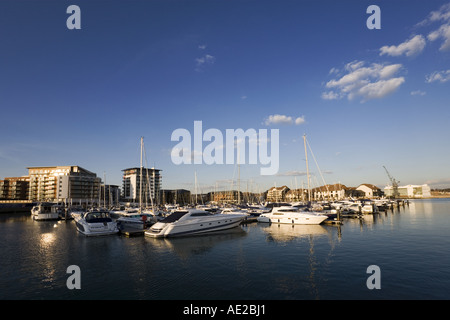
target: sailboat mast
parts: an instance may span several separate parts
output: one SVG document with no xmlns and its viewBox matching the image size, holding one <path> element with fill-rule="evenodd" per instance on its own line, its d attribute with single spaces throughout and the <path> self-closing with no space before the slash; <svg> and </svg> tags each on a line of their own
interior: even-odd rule
<svg viewBox="0 0 450 320">
<path fill-rule="evenodd" d="M 196 206 L 198 202 L 197 197 L 197 192 L 198 194 L 197 189 L 197 174 L 195 170 L 195 187 L 194 185 L 195 193 L 195 204 Z"/>
<path fill-rule="evenodd" d="M 106 175 L 104 171 L 104 181 L 103 196 L 104 200 L 103 198 L 103 207 L 106 208 Z"/>
<path fill-rule="evenodd" d="M 311 197 L 310 180 L 309 172 L 308 161 L 307 151 L 306 142 L 306 135 L 303 135 L 304 144 L 305 152 L 306 163 L 307 177 L 308 195 L 308 201 L 311 201 Z"/>
<path fill-rule="evenodd" d="M 139 212 L 142 213 L 142 193 L 143 167 L 142 156 L 143 158 L 143 137 L 141 137 L 140 142 L 140 180 L 139 199 L 139 203 L 140 201 L 139 208 Z"/>
<path fill-rule="evenodd" d="M 239 154 L 240 148 L 238 148 L 238 155 L 237 159 L 238 167 L 238 204 L 239 206 L 241 202 L 240 193 L 240 156 Z"/>
</svg>

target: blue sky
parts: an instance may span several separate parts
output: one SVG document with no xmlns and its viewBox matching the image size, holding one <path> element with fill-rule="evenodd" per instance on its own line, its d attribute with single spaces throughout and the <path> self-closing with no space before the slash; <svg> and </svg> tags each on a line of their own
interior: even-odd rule
<svg viewBox="0 0 450 320">
<path fill-rule="evenodd" d="M 194 188 L 195 174 L 201 191 L 236 187 L 237 165 L 174 165 L 169 154 L 177 142 L 171 141 L 171 134 L 177 127 L 193 131 L 194 121 L 201 120 L 205 129 L 280 129 L 280 167 L 277 175 L 263 177 L 259 173 L 260 165 L 243 164 L 240 168 L 241 188 L 256 191 L 286 184 L 292 188 L 306 183 L 306 168 L 302 135 L 306 135 L 326 183 L 341 183 L 351 187 L 367 182 L 383 187 L 389 182 L 383 166 L 402 184 L 429 184 L 433 187 L 450 187 L 449 159 L 450 81 L 450 1 L 276 1 L 272 0 L 58 1 L 15 1 L 0 1 L 0 118 L 1 124 L 0 155 L 0 178 L 26 175 L 28 166 L 78 165 L 107 178 L 105 182 L 121 185 L 121 169 L 140 165 L 139 138 L 144 137 L 148 166 L 163 169 L 163 188 Z M 81 8 L 81 30 L 68 30 L 66 8 L 74 3 Z M 381 8 L 381 29 L 368 30 L 366 7 L 375 3 Z M 322 179 L 310 154 L 309 163 L 314 185 L 322 185 Z"/>
</svg>

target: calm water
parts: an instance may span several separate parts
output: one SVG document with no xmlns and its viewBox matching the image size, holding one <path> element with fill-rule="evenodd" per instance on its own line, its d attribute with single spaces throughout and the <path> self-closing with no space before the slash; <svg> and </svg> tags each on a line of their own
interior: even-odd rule
<svg viewBox="0 0 450 320">
<path fill-rule="evenodd" d="M 254 223 L 218 234 L 165 240 L 140 237 L 113 236 L 89 238 L 77 233 L 74 222 L 54 221 L 33 221 L 29 214 L 0 214 L 0 299 L 109 299 L 190 300 L 194 299 L 231 300 L 350 299 L 450 299 L 450 199 L 414 200 L 404 208 L 374 215 L 366 215 L 364 219 L 345 219 L 343 225 L 297 226 L 279 226 Z M 69 265 L 78 265 L 81 270 L 81 290 L 69 290 L 66 285 Z M 366 283 L 369 275 L 366 268 L 376 264 L 380 269 L 381 289 L 368 290 Z"/>
</svg>

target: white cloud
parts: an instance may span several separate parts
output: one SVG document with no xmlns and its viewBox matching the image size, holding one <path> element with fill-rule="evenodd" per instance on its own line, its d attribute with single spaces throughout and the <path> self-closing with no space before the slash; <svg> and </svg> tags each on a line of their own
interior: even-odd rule
<svg viewBox="0 0 450 320">
<path fill-rule="evenodd" d="M 426 82 L 429 83 L 433 82 L 438 81 L 442 83 L 446 82 L 450 80 L 450 68 L 449 70 L 437 71 L 434 72 L 426 76 Z"/>
<path fill-rule="evenodd" d="M 421 95 L 419 96 L 423 96 L 427 93 L 426 92 L 419 90 L 415 90 L 417 91 L 411 91 L 410 95 L 411 94 L 412 96 Z"/>
<path fill-rule="evenodd" d="M 328 92 L 323 92 L 322 95 L 321 95 L 324 100 L 335 100 L 340 98 L 339 94 L 335 93 L 337 92 L 330 91 Z"/>
<path fill-rule="evenodd" d="M 397 46 L 393 45 L 389 46 L 384 46 L 380 48 L 380 56 L 385 54 L 391 56 L 400 56 L 404 54 L 409 57 L 409 56 L 413 56 L 421 52 L 424 48 L 426 44 L 425 38 L 421 35 L 417 35 L 412 38 L 402 43 Z"/>
<path fill-rule="evenodd" d="M 417 24 L 418 25 L 420 26 L 428 24 L 433 22 L 440 21 L 450 21 L 450 2 L 446 4 L 442 5 L 439 10 L 433 11 L 429 14 L 427 18 Z"/>
<path fill-rule="evenodd" d="M 361 97 L 363 101 L 378 98 L 382 98 L 398 89 L 405 80 L 403 77 L 394 77 L 402 68 L 402 64 L 396 64 L 386 65 L 374 63 L 369 66 L 365 66 L 365 62 L 361 61 L 353 61 L 345 66 L 346 75 L 331 80 L 326 83 L 326 88 L 333 90 L 322 93 L 322 98 L 328 100 L 339 99 L 345 97 L 351 100 L 357 97 Z"/>
<path fill-rule="evenodd" d="M 304 116 L 296 118 L 295 120 L 290 116 L 289 116 L 277 114 L 273 115 L 270 115 L 267 119 L 266 117 L 265 124 L 268 125 L 275 124 L 290 125 L 294 124 L 299 125 L 304 124 L 305 120 Z"/>
<path fill-rule="evenodd" d="M 214 64 L 216 59 L 215 58 L 214 56 L 207 54 L 206 54 L 199 58 L 197 58 L 195 59 L 196 63 L 197 66 L 195 70 L 198 71 L 202 71 L 205 66 L 208 65 L 212 65 Z"/>
<path fill-rule="evenodd" d="M 450 21 L 450 3 L 449 3 L 442 5 L 440 9 L 436 11 L 432 11 L 429 16 L 430 21 L 438 21 L 442 20 L 446 21 Z"/>
<path fill-rule="evenodd" d="M 430 13 L 427 18 L 417 24 L 417 26 L 422 26 L 438 22 L 442 25 L 437 29 L 429 33 L 427 37 L 428 41 L 434 41 L 441 38 L 443 39 L 443 43 L 440 48 L 441 51 L 450 50 L 450 3 L 448 3 L 443 5 L 437 10 Z"/>
<path fill-rule="evenodd" d="M 206 54 L 200 58 L 196 58 L 197 65 L 199 66 L 205 64 L 213 64 L 215 60 L 215 57 L 208 54 Z"/>
<path fill-rule="evenodd" d="M 450 24 L 444 24 L 438 29 L 430 33 L 429 33 L 427 37 L 429 41 L 434 41 L 440 38 L 443 38 L 443 42 L 440 48 L 441 51 L 446 51 L 450 49 Z"/>
<path fill-rule="evenodd" d="M 303 171 L 286 171 L 288 172 L 278 173 L 277 176 L 306 176 L 307 173 Z"/>
<path fill-rule="evenodd" d="M 274 124 L 287 124 L 289 125 L 293 123 L 292 117 L 284 115 L 274 114 L 276 115 L 271 115 L 265 120 L 265 124 L 267 125 Z"/>
<path fill-rule="evenodd" d="M 381 79 L 385 79 L 390 78 L 400 70 L 402 66 L 401 64 L 391 64 L 393 65 L 389 65 L 382 67 L 381 66 L 379 72 L 379 76 Z M 377 72 L 375 69 L 375 73 Z"/>
<path fill-rule="evenodd" d="M 339 69 L 332 67 L 334 68 L 330 69 L 329 74 L 334 74 L 339 72 Z"/>
<path fill-rule="evenodd" d="M 399 86 L 405 81 L 403 77 L 394 78 L 387 80 L 382 80 L 372 83 L 370 83 L 360 88 L 356 91 L 356 95 L 361 95 L 365 99 L 363 100 L 368 100 L 378 98 L 382 98 L 396 91 Z"/>
<path fill-rule="evenodd" d="M 426 184 L 437 187 L 441 187 L 450 185 L 450 178 L 442 178 L 440 179 L 433 179 L 425 181 L 425 185 Z"/>
<path fill-rule="evenodd" d="M 205 45 L 200 45 L 197 47 L 201 50 L 207 49 L 205 48 L 208 46 Z"/>
<path fill-rule="evenodd" d="M 300 125 L 304 123 L 305 121 L 305 120 L 304 116 L 300 117 L 299 117 L 295 119 L 295 123 L 296 125 Z"/>
</svg>

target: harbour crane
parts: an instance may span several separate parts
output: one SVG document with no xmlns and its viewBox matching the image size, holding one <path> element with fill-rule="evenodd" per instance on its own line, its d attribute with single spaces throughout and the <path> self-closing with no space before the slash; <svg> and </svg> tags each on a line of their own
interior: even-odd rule
<svg viewBox="0 0 450 320">
<path fill-rule="evenodd" d="M 398 187 L 400 181 L 395 180 L 390 174 L 388 170 L 387 170 L 385 166 L 383 166 L 392 184 L 393 192 L 393 198 L 397 198 L 399 196 Z"/>
</svg>

